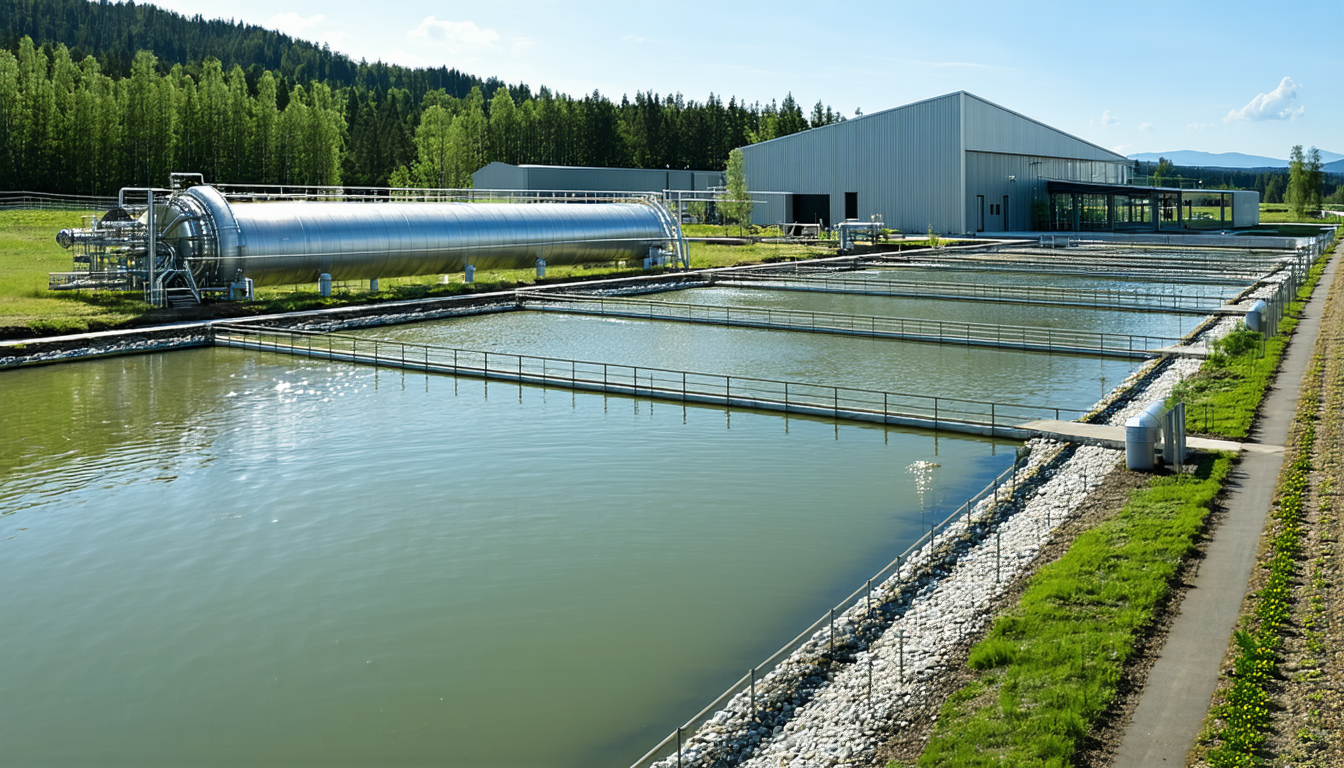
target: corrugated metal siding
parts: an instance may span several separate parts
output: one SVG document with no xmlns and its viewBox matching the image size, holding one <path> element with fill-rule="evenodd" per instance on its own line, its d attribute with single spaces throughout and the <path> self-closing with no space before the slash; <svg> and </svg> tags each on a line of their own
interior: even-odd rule
<svg viewBox="0 0 1344 768">
<path fill-rule="evenodd" d="M 979 217 L 978 195 L 984 195 L 986 208 L 985 231 L 1018 231 L 1031 229 L 1031 206 L 1034 200 L 1044 203 L 1047 198 L 1046 179 L 1116 184 L 1127 183 L 1129 166 L 1123 163 L 1086 160 L 1071 160 L 1052 157 L 967 151 L 966 156 L 967 177 L 966 192 L 967 231 L 976 231 Z M 1006 222 L 989 214 L 989 203 L 1001 204 L 1005 195 L 1009 196 Z"/>
<path fill-rule="evenodd" d="M 526 189 L 526 173 L 519 168 L 515 166 L 499 162 L 491 162 L 484 167 L 473 173 L 473 186 L 478 189 L 498 189 L 503 190 Z"/>
<path fill-rule="evenodd" d="M 1232 195 L 1232 227 L 1251 227 L 1259 224 L 1259 210 L 1260 194 L 1255 191 L 1234 191 Z"/>
<path fill-rule="evenodd" d="M 751 198 L 756 202 L 752 211 L 752 222 L 757 225 L 764 226 L 769 226 L 789 221 L 790 196 L 786 193 L 751 191 Z"/>
<path fill-rule="evenodd" d="M 527 177 L 527 188 L 533 190 L 635 191 L 659 191 L 669 187 L 669 171 L 659 170 L 600 168 L 524 167 Z"/>
<path fill-rule="evenodd" d="M 930 225 L 937 232 L 964 232 L 960 109 L 961 93 L 957 93 L 743 148 L 749 189 L 758 190 L 779 190 L 797 193 L 830 195 L 832 222 L 844 220 L 845 192 L 857 192 L 859 217 L 866 220 L 871 214 L 880 213 L 888 225 L 910 232 L 924 232 Z"/>
<path fill-rule="evenodd" d="M 966 124 L 967 128 L 965 145 L 966 151 L 976 151 L 1115 162 L 1126 162 L 1122 156 L 984 100 L 971 94 L 965 94 Z"/>
<path fill-rule="evenodd" d="M 472 175 L 476 188 L 488 189 L 661 192 L 665 189 L 689 190 L 696 189 L 702 190 L 723 185 L 723 173 L 714 171 L 673 170 L 513 165 L 492 162 Z"/>
</svg>

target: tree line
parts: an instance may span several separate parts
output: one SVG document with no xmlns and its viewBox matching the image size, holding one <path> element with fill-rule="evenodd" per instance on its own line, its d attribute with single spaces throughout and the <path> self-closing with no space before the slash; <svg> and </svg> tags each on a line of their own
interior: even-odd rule
<svg viewBox="0 0 1344 768">
<path fill-rule="evenodd" d="M 779 104 L 748 104 L 711 95 L 703 102 L 645 92 L 615 103 L 598 92 L 577 99 L 542 87 L 535 97 L 523 90 L 477 83 L 458 96 L 443 88 L 427 90 L 418 100 L 409 88 L 334 84 L 315 79 L 300 83 L 280 72 L 232 67 L 211 56 L 196 64 L 168 64 L 149 51 L 137 51 L 125 76 L 106 71 L 103 61 L 89 53 L 78 61 L 65 44 L 37 46 L 25 35 L 13 51 L 0 50 L 0 189 L 106 195 L 125 185 L 164 185 L 170 171 L 199 172 L 210 182 L 309 185 L 470 187 L 472 172 L 492 161 L 566 165 L 723 170 L 731 149 L 845 119 L 819 101 L 807 116 L 790 94 Z"/>
<path fill-rule="evenodd" d="M 290 88 L 265 71 L 250 92 L 238 66 L 226 74 L 216 59 L 207 59 L 195 76 L 179 65 L 164 73 L 153 53 L 141 52 L 134 57 L 129 76 L 118 80 L 104 73 L 92 55 L 76 63 L 62 44 L 49 51 L 39 49 L 25 36 L 16 54 L 0 50 L 0 189 L 107 195 L 122 186 L 164 186 L 172 170 L 194 171 L 219 181 L 319 184 L 339 183 L 345 125 L 340 100 L 326 84 L 315 82 Z"/>
<path fill-rule="evenodd" d="M 1235 189 L 1254 190 L 1260 193 L 1261 202 L 1271 204 L 1288 203 L 1292 167 L 1279 169 L 1233 169 L 1175 165 L 1164 157 L 1155 162 L 1135 161 L 1134 173 L 1137 178 L 1146 179 L 1154 186 L 1199 186 L 1206 189 Z M 1324 201 L 1344 203 L 1344 186 L 1337 175 L 1326 174 L 1322 170 L 1319 153 L 1315 154 L 1316 164 L 1311 180 L 1315 190 L 1316 211 Z M 1304 194 L 1302 198 L 1304 203 L 1312 196 Z M 1303 163 L 1309 161 L 1304 154 Z M 1295 149 L 1301 153 L 1301 146 Z"/>
</svg>

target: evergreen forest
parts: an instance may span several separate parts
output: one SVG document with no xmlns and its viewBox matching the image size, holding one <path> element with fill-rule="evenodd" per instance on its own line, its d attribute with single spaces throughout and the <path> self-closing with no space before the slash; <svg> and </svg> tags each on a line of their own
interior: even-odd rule
<svg viewBox="0 0 1344 768">
<path fill-rule="evenodd" d="M 702 103 L 671 94 L 641 93 L 615 101 L 598 92 L 577 97 L 472 76 L 449 68 L 417 69 L 363 62 L 261 27 L 176 14 L 150 5 L 80 0 L 0 0 L 0 189 L 96 195 L 135 185 L 165 185 L 171 171 L 199 172 L 210 182 L 256 184 L 469 187 L 472 173 L 489 162 L 722 170 L 733 148 L 845 119 L 819 101 L 807 115 L 789 93 L 780 103 L 747 103 L 710 94 Z"/>
</svg>

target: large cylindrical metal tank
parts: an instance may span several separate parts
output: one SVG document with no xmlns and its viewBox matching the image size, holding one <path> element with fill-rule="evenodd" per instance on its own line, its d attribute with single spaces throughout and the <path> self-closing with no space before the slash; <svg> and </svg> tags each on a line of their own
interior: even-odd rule
<svg viewBox="0 0 1344 768">
<path fill-rule="evenodd" d="M 336 281 L 461 272 L 469 263 L 480 269 L 533 267 L 539 258 L 552 265 L 619 259 L 642 259 L 653 246 L 673 247 L 675 221 L 654 205 L 634 203 L 553 203 L 519 204 L 495 203 L 299 202 L 231 203 L 211 186 L 196 186 L 174 196 L 159 240 L 173 246 L 202 286 L 224 286 L 246 277 L 261 285 L 313 282 L 326 272 Z"/>
</svg>

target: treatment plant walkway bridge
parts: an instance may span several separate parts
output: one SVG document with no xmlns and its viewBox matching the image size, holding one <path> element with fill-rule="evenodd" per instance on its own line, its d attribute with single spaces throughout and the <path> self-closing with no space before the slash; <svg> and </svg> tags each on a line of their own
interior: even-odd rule
<svg viewBox="0 0 1344 768">
<path fill-rule="evenodd" d="M 744 377 L 476 350 L 468 350 L 335 333 L 223 324 L 213 326 L 214 346 L 287 354 L 301 357 L 501 381 L 680 402 L 728 406 L 853 421 L 934 429 L 1022 440 L 1034 434 L 1020 426 L 1031 421 L 1081 415 L 1083 409 L 1003 403 Z"/>
<path fill-rule="evenodd" d="M 1179 294 L 1103 289 L 1068 288 L 1064 287 L 960 283 L 910 282 L 885 279 L 841 276 L 797 276 L 777 274 L 753 274 L 735 272 L 713 274 L 712 285 L 771 290 L 784 290 L 898 297 L 1044 305 L 1127 311 L 1201 315 L 1206 316 L 1217 312 L 1227 303 L 1223 296 Z"/>
<path fill-rule="evenodd" d="M 819 333 L 944 344 L 1139 359 L 1163 355 L 1204 356 L 1204 344 L 1186 345 L 1180 338 L 1007 325 L 848 314 L 798 310 L 694 304 L 625 298 L 584 296 L 536 290 L 518 291 L 520 306 L 525 309 L 589 315 Z"/>
</svg>

